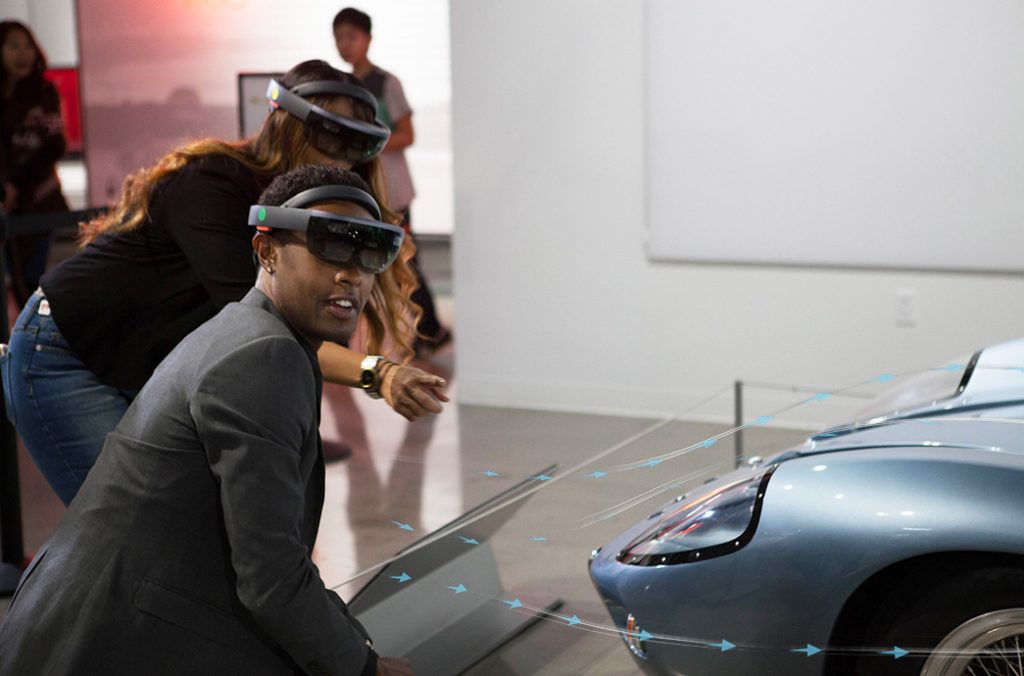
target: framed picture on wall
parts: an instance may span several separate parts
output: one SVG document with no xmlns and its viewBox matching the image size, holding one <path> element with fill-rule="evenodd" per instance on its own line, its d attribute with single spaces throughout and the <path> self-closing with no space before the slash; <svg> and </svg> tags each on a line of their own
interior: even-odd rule
<svg viewBox="0 0 1024 676">
<path fill-rule="evenodd" d="M 254 135 L 259 129 L 269 110 L 266 94 L 268 82 L 271 78 L 278 79 L 283 77 L 283 73 L 258 72 L 244 72 L 238 74 L 238 90 L 239 128 L 240 138 L 244 138 Z"/>
</svg>

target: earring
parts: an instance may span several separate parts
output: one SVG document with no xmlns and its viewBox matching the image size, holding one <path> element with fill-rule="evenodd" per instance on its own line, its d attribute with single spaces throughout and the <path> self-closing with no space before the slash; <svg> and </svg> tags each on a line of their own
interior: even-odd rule
<svg viewBox="0 0 1024 676">
<path fill-rule="evenodd" d="M 264 269 L 268 274 L 273 275 L 275 274 L 275 270 L 273 266 L 269 265 L 264 268 Z"/>
</svg>

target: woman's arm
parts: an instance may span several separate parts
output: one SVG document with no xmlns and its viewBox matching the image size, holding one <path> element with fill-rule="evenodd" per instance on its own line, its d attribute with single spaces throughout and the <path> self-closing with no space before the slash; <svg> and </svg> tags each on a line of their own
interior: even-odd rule
<svg viewBox="0 0 1024 676">
<path fill-rule="evenodd" d="M 396 122 L 391 134 L 386 145 L 386 150 L 400 150 L 410 146 L 413 144 L 415 137 L 411 113 Z"/>
<path fill-rule="evenodd" d="M 409 420 L 415 420 L 428 414 L 437 414 L 443 410 L 442 402 L 448 402 L 449 398 L 444 392 L 446 380 L 417 368 L 395 364 L 385 371 L 381 389 L 381 393 L 386 402 L 397 412 Z M 361 362 L 365 355 L 334 343 L 325 342 L 317 354 L 325 381 L 352 387 L 360 387 Z"/>
</svg>

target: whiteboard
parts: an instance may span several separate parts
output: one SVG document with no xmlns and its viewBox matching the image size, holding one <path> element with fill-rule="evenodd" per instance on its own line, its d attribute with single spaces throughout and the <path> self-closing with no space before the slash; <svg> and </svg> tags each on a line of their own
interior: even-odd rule
<svg viewBox="0 0 1024 676">
<path fill-rule="evenodd" d="M 1016 272 L 1024 270 L 1024 2 L 1004 0 L 728 0 L 646 0 L 646 88 L 647 119 L 648 253 L 653 260 L 668 260 Z"/>
</svg>

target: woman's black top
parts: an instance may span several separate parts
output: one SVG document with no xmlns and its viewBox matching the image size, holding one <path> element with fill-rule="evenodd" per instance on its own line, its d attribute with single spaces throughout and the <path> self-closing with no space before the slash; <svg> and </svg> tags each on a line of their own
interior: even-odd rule
<svg viewBox="0 0 1024 676">
<path fill-rule="evenodd" d="M 132 231 L 102 235 L 43 277 L 40 284 L 50 303 L 52 315 L 60 331 L 79 358 L 107 385 L 130 390 L 140 389 L 166 355 L 187 335 L 229 303 L 240 300 L 253 285 L 256 275 L 251 243 L 254 232 L 247 224 L 248 208 L 257 201 L 263 187 L 243 164 L 225 155 L 213 155 L 194 161 L 155 187 L 148 220 Z"/>
</svg>

